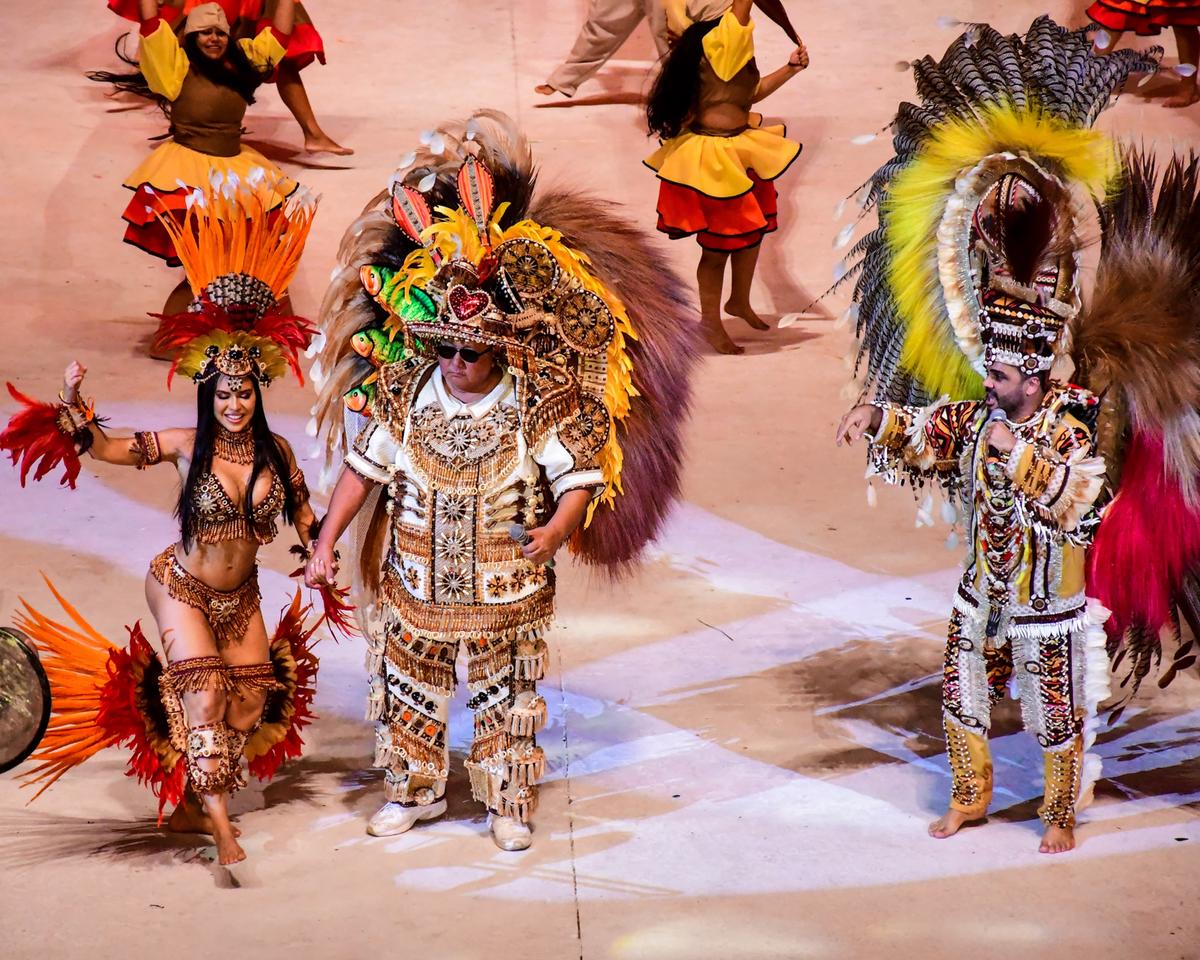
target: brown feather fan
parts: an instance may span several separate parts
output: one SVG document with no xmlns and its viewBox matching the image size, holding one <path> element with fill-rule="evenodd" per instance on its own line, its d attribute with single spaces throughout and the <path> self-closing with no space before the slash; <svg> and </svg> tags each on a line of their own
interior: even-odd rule
<svg viewBox="0 0 1200 960">
<path fill-rule="evenodd" d="M 559 229 L 568 245 L 588 256 L 594 273 L 624 304 L 638 338 L 628 341 L 637 396 L 632 399 L 629 418 L 617 427 L 623 452 L 622 493 L 612 509 L 600 508 L 575 542 L 578 557 L 588 565 L 602 565 L 613 578 L 628 574 L 647 542 L 654 539 L 679 492 L 683 425 L 689 415 L 691 370 L 700 351 L 695 308 L 687 286 L 669 266 L 664 250 L 629 220 L 615 214 L 616 203 L 566 190 L 548 192 L 535 198 L 528 213 L 532 219 Z"/>
<path fill-rule="evenodd" d="M 1115 496 L 1105 509 L 1088 558 L 1088 592 L 1112 612 L 1106 626 L 1114 669 L 1124 663 L 1128 671 L 1123 681 L 1133 691 L 1162 662 L 1164 644 L 1174 648 L 1174 657 L 1158 682 L 1163 685 L 1196 662 L 1192 640 L 1181 640 L 1180 617 L 1200 636 L 1200 428 L 1200 195 L 1200 162 L 1195 154 L 1170 159 L 1160 179 L 1153 158 L 1142 151 L 1128 152 L 1123 181 L 1101 210 L 1103 244 L 1091 301 L 1074 321 L 1072 350 L 1077 380 L 1103 397 L 1097 440 Z"/>
<path fill-rule="evenodd" d="M 1072 353 L 1078 382 L 1106 397 L 1107 419 L 1101 429 L 1103 440 L 1112 445 L 1109 455 L 1119 454 L 1120 438 L 1130 427 L 1163 436 L 1165 464 L 1191 504 L 1198 502 L 1196 479 L 1200 472 L 1200 289 L 1200 209 L 1197 198 L 1198 158 L 1173 158 L 1167 166 L 1155 199 L 1157 174 L 1154 158 L 1138 150 L 1126 156 L 1126 176 L 1101 211 L 1103 249 L 1091 300 L 1072 325 Z M 1121 461 L 1106 459 L 1112 469 Z"/>
</svg>

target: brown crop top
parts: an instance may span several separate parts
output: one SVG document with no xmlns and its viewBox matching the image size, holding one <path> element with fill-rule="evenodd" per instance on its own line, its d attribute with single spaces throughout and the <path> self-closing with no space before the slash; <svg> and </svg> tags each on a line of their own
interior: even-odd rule
<svg viewBox="0 0 1200 960">
<path fill-rule="evenodd" d="M 282 483 L 274 473 L 267 495 L 258 503 L 253 505 L 249 520 L 243 508 L 237 505 L 217 476 L 209 471 L 200 477 L 192 496 L 193 517 L 191 535 L 200 543 L 213 544 L 236 540 L 253 540 L 260 544 L 271 543 L 279 532 L 275 520 L 283 510 L 285 503 L 285 491 Z M 156 433 L 140 432 L 134 436 L 133 447 L 141 469 L 162 462 Z M 296 466 L 289 477 L 297 506 L 310 498 L 302 471 Z"/>
</svg>

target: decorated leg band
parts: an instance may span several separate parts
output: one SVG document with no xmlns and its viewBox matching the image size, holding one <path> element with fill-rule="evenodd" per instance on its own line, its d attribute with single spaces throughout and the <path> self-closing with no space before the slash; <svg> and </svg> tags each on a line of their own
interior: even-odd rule
<svg viewBox="0 0 1200 960">
<path fill-rule="evenodd" d="M 274 664 L 270 661 L 261 663 L 232 665 L 228 667 L 229 686 L 233 693 L 243 699 L 250 693 L 257 692 L 267 694 L 284 688 L 283 684 L 279 683 L 276 677 Z"/>
<path fill-rule="evenodd" d="M 992 766 L 986 736 L 968 731 L 949 716 L 944 715 L 944 726 L 946 734 L 947 754 L 952 776 L 951 798 L 950 807 L 973 818 L 981 817 L 986 813 L 992 794 Z"/>
<path fill-rule="evenodd" d="M 531 682 L 544 678 L 548 652 L 546 643 L 537 632 L 532 632 L 518 639 L 513 664 L 513 676 L 516 681 Z"/>
<path fill-rule="evenodd" d="M 547 720 L 547 706 L 545 700 L 536 691 L 528 690 L 517 693 L 508 715 L 508 732 L 515 737 L 526 738 L 531 737 L 545 727 Z"/>
<path fill-rule="evenodd" d="M 1083 762 L 1081 738 L 1077 738 L 1064 748 L 1044 751 L 1045 792 L 1042 806 L 1038 810 L 1039 815 L 1046 824 L 1068 829 L 1074 828 L 1076 804 L 1079 794 Z"/>
<path fill-rule="evenodd" d="M 235 765 L 231 763 L 228 727 L 223 719 L 190 727 L 187 736 L 187 748 L 185 754 L 188 777 L 194 791 L 201 795 L 231 792 L 237 785 Z"/>
<path fill-rule="evenodd" d="M 207 690 L 229 691 L 231 687 L 227 666 L 219 656 L 201 656 L 174 661 L 168 665 L 166 674 L 173 690 L 177 695 L 192 692 Z"/>
<path fill-rule="evenodd" d="M 175 556 L 175 547 L 171 546 L 155 557 L 150 566 L 151 575 L 167 588 L 169 596 L 202 612 L 210 625 L 219 649 L 240 641 L 244 638 L 249 622 L 259 607 L 260 599 L 256 568 L 240 586 L 231 591 L 216 590 L 186 571 Z"/>
</svg>

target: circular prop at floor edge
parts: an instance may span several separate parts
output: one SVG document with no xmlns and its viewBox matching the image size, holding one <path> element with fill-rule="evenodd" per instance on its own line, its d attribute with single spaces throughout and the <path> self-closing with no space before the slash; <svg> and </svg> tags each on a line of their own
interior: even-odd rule
<svg viewBox="0 0 1200 960">
<path fill-rule="evenodd" d="M 46 731 L 52 709 L 50 685 L 38 655 L 25 633 L 10 627 L 0 627 L 0 773 L 14 768 L 26 759 L 36 748 Z"/>
</svg>

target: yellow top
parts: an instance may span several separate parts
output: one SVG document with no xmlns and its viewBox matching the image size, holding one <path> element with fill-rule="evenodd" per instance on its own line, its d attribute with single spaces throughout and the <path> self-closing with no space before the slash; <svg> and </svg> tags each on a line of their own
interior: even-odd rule
<svg viewBox="0 0 1200 960">
<path fill-rule="evenodd" d="M 704 37 L 702 43 L 704 53 L 714 71 L 722 80 L 729 81 L 754 57 L 754 48 L 753 37 L 754 26 L 753 19 L 743 26 L 731 10 L 727 10 L 722 16 L 717 26 Z"/>
<path fill-rule="evenodd" d="M 151 90 L 172 101 L 178 97 L 190 66 L 187 54 L 182 48 L 174 32 L 165 20 L 160 20 L 154 32 L 140 38 L 140 61 L 141 69 Z M 243 39 L 238 41 L 243 51 L 254 66 L 262 70 L 272 69 L 286 56 L 286 49 L 278 40 L 269 26 L 252 39 Z"/>
</svg>

